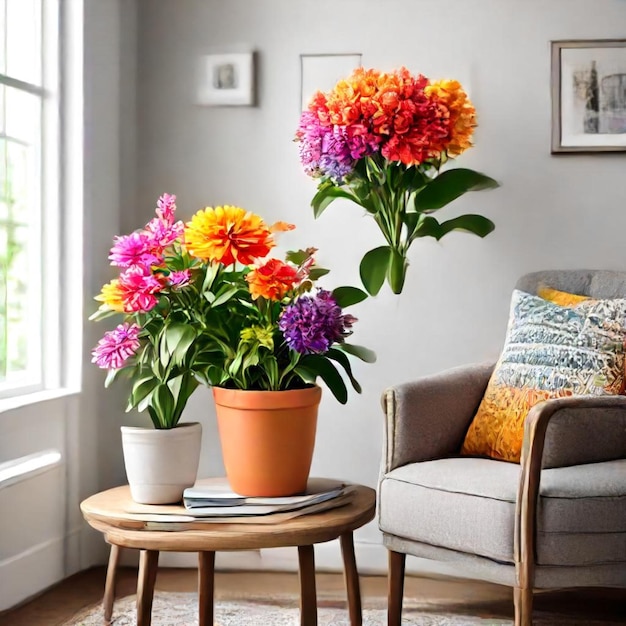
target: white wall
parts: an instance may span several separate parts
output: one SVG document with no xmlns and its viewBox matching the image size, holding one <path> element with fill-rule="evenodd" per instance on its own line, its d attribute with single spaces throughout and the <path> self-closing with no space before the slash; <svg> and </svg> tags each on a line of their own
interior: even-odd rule
<svg viewBox="0 0 626 626">
<path fill-rule="evenodd" d="M 467 85 L 480 119 L 474 147 L 458 160 L 458 165 L 482 170 L 503 183 L 497 191 L 467 195 L 449 209 L 449 217 L 460 212 L 481 212 L 495 221 L 497 231 L 484 240 L 455 233 L 441 242 L 419 241 L 414 246 L 405 292 L 399 298 L 386 291 L 354 308 L 359 320 L 353 340 L 377 351 L 377 364 L 355 366 L 365 392 L 340 407 L 327 392 L 322 405 L 312 474 L 342 477 L 375 486 L 380 458 L 382 418 L 378 397 L 386 386 L 461 363 L 496 358 L 502 343 L 511 288 L 519 274 L 543 268 L 624 268 L 623 235 L 626 230 L 624 154 L 550 156 L 550 40 L 623 37 L 626 12 L 624 0 L 439 0 L 317 0 L 313 2 L 286 0 L 139 0 L 137 87 L 137 200 L 132 227 L 140 226 L 149 218 L 157 196 L 165 191 L 177 194 L 183 219 L 205 205 L 237 204 L 267 217 L 295 222 L 299 230 L 283 237 L 284 246 L 314 245 L 320 249 L 319 262 L 332 269 L 327 285 L 359 284 L 357 267 L 363 253 L 381 242 L 376 230 L 357 206 L 337 203 L 315 222 L 309 204 L 316 185 L 301 172 L 293 136 L 299 118 L 300 53 L 362 52 L 364 66 L 388 70 L 403 64 L 432 78 L 455 77 Z M 258 106 L 226 108 L 195 107 L 196 63 L 202 53 L 247 50 L 258 51 Z M 204 391 L 193 399 L 185 418 L 202 421 L 205 428 L 201 473 L 219 473 L 221 465 L 210 396 Z M 381 541 L 374 523 L 355 535 L 362 545 Z"/>
</svg>

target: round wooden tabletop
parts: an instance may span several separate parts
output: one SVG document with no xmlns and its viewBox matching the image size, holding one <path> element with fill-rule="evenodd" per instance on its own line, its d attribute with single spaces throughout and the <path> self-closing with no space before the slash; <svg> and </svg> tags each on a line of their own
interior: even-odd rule
<svg viewBox="0 0 626 626">
<path fill-rule="evenodd" d="M 164 522 L 154 526 L 148 520 L 154 520 L 153 516 L 127 512 L 133 510 L 129 487 L 125 486 L 115 488 L 93 495 L 81 503 L 81 510 L 88 523 L 97 530 L 103 533 L 107 542 L 117 546 L 159 551 L 212 551 L 257 549 L 273 547 L 304 546 L 333 540 L 362 526 L 373 519 L 375 512 L 375 491 L 368 487 L 353 484 L 351 496 L 345 504 L 325 511 L 303 515 L 275 523 L 257 524 L 253 523 L 209 522 L 195 521 L 190 523 Z M 160 530 L 166 527 L 171 530 Z"/>
</svg>

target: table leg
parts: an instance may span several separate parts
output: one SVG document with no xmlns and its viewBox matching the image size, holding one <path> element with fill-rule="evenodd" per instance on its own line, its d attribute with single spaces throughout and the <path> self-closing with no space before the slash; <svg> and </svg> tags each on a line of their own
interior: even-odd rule
<svg viewBox="0 0 626 626">
<path fill-rule="evenodd" d="M 115 596 L 116 571 L 119 560 L 120 550 L 119 546 L 111 544 L 110 548 L 110 552 L 107 570 L 103 602 L 104 616 L 105 624 L 109 625 L 112 615 Z"/>
<path fill-rule="evenodd" d="M 213 626 L 214 606 L 214 575 L 215 551 L 201 551 L 199 555 L 198 580 L 199 606 L 199 626 Z"/>
<path fill-rule="evenodd" d="M 137 591 L 137 626 L 150 626 L 151 622 L 151 614 L 154 590 L 158 565 L 159 551 L 151 550 L 141 550 L 140 555 Z"/>
<path fill-rule="evenodd" d="M 356 563 L 352 531 L 340 535 L 340 541 L 344 567 L 344 578 L 346 586 L 350 623 L 351 626 L 362 626 L 362 611 L 359 578 Z"/>
<path fill-rule="evenodd" d="M 316 589 L 315 572 L 314 549 L 313 545 L 307 545 L 303 546 L 298 546 L 299 568 L 300 594 L 300 626 L 317 626 L 317 608 Z"/>
</svg>

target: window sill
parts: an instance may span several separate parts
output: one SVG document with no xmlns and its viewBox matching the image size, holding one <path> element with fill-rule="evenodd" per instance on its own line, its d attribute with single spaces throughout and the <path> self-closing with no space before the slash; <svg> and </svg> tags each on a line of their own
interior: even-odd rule
<svg viewBox="0 0 626 626">
<path fill-rule="evenodd" d="M 56 388 L 58 389 L 41 390 L 34 392 L 0 399 L 0 414 L 12 410 L 31 405 L 74 395 L 78 394 L 80 390 L 73 388 Z"/>
</svg>

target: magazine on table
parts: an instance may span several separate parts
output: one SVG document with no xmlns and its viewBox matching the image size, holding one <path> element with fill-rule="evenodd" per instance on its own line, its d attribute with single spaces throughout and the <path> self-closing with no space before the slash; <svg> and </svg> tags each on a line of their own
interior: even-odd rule
<svg viewBox="0 0 626 626">
<path fill-rule="evenodd" d="M 233 515 L 260 515 L 283 511 L 295 510 L 330 500 L 346 493 L 350 485 L 346 482 L 327 478 L 310 478 L 305 492 L 294 496 L 278 497 L 246 497 L 232 491 L 225 477 L 200 479 L 193 487 L 185 489 L 183 496 L 184 507 L 190 510 L 194 516 Z"/>
</svg>

